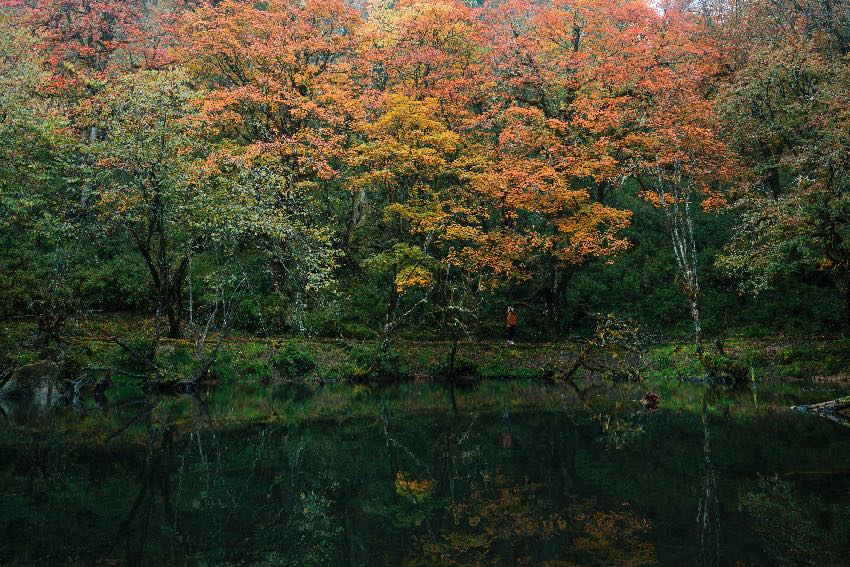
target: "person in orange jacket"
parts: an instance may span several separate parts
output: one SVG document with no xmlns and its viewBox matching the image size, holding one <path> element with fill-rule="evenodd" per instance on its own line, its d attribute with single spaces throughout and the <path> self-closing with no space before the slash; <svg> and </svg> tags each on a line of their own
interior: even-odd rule
<svg viewBox="0 0 850 567">
<path fill-rule="evenodd" d="M 513 345 L 516 334 L 516 328 L 518 321 L 516 311 L 513 306 L 509 306 L 508 308 L 506 324 L 508 338 L 506 344 Z"/>
</svg>

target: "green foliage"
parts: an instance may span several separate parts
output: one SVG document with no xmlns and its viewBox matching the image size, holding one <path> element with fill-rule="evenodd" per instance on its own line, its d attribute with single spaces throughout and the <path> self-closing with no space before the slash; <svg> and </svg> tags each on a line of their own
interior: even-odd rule
<svg viewBox="0 0 850 567">
<path fill-rule="evenodd" d="M 270 357 L 270 365 L 284 378 L 289 380 L 301 377 L 312 371 L 316 366 L 316 361 L 311 351 L 307 348 L 294 342 L 287 342 L 284 346 L 279 348 L 272 353 Z"/>
<path fill-rule="evenodd" d="M 219 352 L 215 362 L 210 369 L 210 377 L 225 382 L 256 383 L 270 378 L 272 373 L 270 368 L 263 358 L 261 352 L 257 351 L 253 352 L 242 349 L 238 351 L 225 348 Z"/>
<path fill-rule="evenodd" d="M 505 349 L 494 353 L 486 358 L 479 366 L 478 375 L 481 379 L 512 380 L 536 379 L 548 377 L 551 373 L 544 367 L 535 367 L 529 366 L 519 350 Z"/>
<path fill-rule="evenodd" d="M 700 377 L 704 375 L 704 368 L 695 352 L 695 348 L 691 346 L 670 346 L 652 349 L 649 377 L 653 379 L 661 378 L 668 379 L 682 377 Z"/>
<path fill-rule="evenodd" d="M 708 352 L 703 354 L 702 359 L 702 365 L 708 375 L 714 377 L 721 377 L 729 379 L 735 382 L 745 383 L 749 381 L 751 376 L 751 368 L 747 365 L 738 360 L 733 359 L 727 356 Z"/>
<path fill-rule="evenodd" d="M 188 347 L 180 345 L 162 347 L 159 353 L 160 360 L 167 366 L 174 368 L 183 367 L 189 365 L 192 361 L 192 354 Z"/>
<path fill-rule="evenodd" d="M 114 355 L 114 362 L 117 368 L 140 373 L 146 372 L 150 369 L 145 363 L 143 359 L 149 351 L 151 346 L 151 340 L 146 338 L 130 338 L 122 342 L 133 351 L 131 352 L 125 348 L 115 346 L 113 349 Z"/>
<path fill-rule="evenodd" d="M 455 364 L 455 376 L 479 376 L 480 370 L 480 363 L 476 360 L 460 355 L 456 355 Z M 449 356 L 448 352 L 439 368 L 435 369 L 437 375 L 444 376 L 448 375 L 450 362 Z"/>
<path fill-rule="evenodd" d="M 792 483 L 777 477 L 759 477 L 753 488 L 739 496 L 739 508 L 751 517 L 754 523 L 755 529 L 763 543 L 762 551 L 773 565 L 816 565 L 833 564 L 838 558 L 833 555 L 830 546 L 825 545 L 824 534 L 812 514 L 811 509 L 805 506 L 794 492 Z"/>
<path fill-rule="evenodd" d="M 783 377 L 799 377 L 827 376 L 846 373 L 850 365 L 850 341 L 844 340 L 821 342 L 806 342 L 792 341 L 778 345 L 768 345 L 760 349 L 754 349 L 744 355 L 749 363 L 762 368 L 772 376 Z"/>
<path fill-rule="evenodd" d="M 387 321 L 410 311 L 394 335 L 412 339 L 444 339 L 448 329 L 479 339 L 503 338 L 505 306 L 519 306 L 521 339 L 580 337 L 594 330 L 594 313 L 617 313 L 664 340 L 689 334 L 688 308 L 680 289 L 664 213 L 637 196 L 642 184 L 613 154 L 587 168 L 617 169 L 610 183 L 587 178 L 581 163 L 557 166 L 559 179 L 575 168 L 570 189 L 588 192 L 592 205 L 630 212 L 631 224 L 623 233 L 632 247 L 617 256 L 565 262 L 511 239 L 489 241 L 490 230 L 503 225 L 518 233 L 552 225 L 545 210 L 565 210 L 563 201 L 525 209 L 538 190 L 512 192 L 528 176 L 518 168 L 515 179 L 500 179 L 491 167 L 527 146 L 510 127 L 509 117 L 483 101 L 506 94 L 497 89 L 470 97 L 477 102 L 460 113 L 486 111 L 491 130 L 470 135 L 436 90 L 399 93 L 389 82 L 376 91 L 348 68 L 358 35 L 346 27 L 364 23 L 346 9 L 344 41 L 331 66 L 340 75 L 300 74 L 311 86 L 283 104 L 260 86 L 280 52 L 299 44 L 291 36 L 272 46 L 253 36 L 264 8 L 246 6 L 245 20 L 234 20 L 214 6 L 200 20 L 232 31 L 235 45 L 265 45 L 271 52 L 249 47 L 232 69 L 218 65 L 231 46 L 195 29 L 167 40 L 187 50 L 175 65 L 146 67 L 136 45 L 98 54 L 109 72 L 83 73 L 76 37 L 41 39 L 24 5 L 0 9 L 0 316 L 116 312 L 159 313 L 186 319 L 191 283 L 193 312 L 209 314 L 227 290 L 234 296 L 230 322 L 239 330 L 265 336 L 291 335 L 374 339 Z M 782 2 L 772 11 L 755 2 L 742 8 L 742 19 L 725 23 L 751 46 L 716 90 L 718 114 L 706 117 L 739 153 L 735 207 L 709 214 L 695 208 L 693 217 L 706 337 L 835 334 L 846 327 L 842 314 L 850 288 L 847 237 L 847 94 L 850 82 L 841 52 L 848 36 L 846 15 L 831 15 L 829 4 Z M 471 270 L 466 299 L 457 299 L 457 272 L 465 259 L 494 260 L 514 246 L 504 278 Z M 554 147 L 592 153 L 583 136 L 570 142 L 547 126 Z M 460 32 L 455 46 L 474 59 L 491 51 Z M 132 43 L 164 39 L 156 32 L 125 14 L 133 23 Z M 784 10 L 806 23 L 804 36 L 775 20 Z M 541 83 L 541 95 L 556 107 L 565 102 L 564 92 Z M 402 25 L 403 13 L 375 6 L 379 20 Z M 477 199 L 503 182 L 510 189 L 500 202 Z M 497 149 L 484 143 L 489 136 L 513 141 Z M 511 96 L 512 111 L 533 112 Z M 482 187 L 469 183 L 487 169 Z M 56 68 L 55 54 L 72 54 Z M 811 367 L 789 368 L 788 373 L 811 372 Z M 299 6 L 295 13 L 307 15 L 313 7 Z M 196 51 L 191 41 L 211 43 Z"/>
<path fill-rule="evenodd" d="M 392 348 L 382 349 L 375 345 L 364 346 L 353 344 L 348 347 L 346 363 L 343 368 L 341 377 L 348 380 L 385 379 L 409 379 L 412 375 L 412 370 L 409 359 L 400 351 Z"/>
</svg>

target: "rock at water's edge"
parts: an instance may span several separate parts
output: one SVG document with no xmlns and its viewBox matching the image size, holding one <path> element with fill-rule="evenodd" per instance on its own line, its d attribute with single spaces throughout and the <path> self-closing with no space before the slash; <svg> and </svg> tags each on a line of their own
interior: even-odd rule
<svg viewBox="0 0 850 567">
<path fill-rule="evenodd" d="M 9 379 L 0 390 L 0 399 L 12 400 L 22 403 L 27 403 L 45 407 L 55 404 L 63 394 L 65 389 L 60 379 L 60 373 L 58 365 L 53 362 L 42 361 L 21 367 L 15 370 Z"/>
</svg>

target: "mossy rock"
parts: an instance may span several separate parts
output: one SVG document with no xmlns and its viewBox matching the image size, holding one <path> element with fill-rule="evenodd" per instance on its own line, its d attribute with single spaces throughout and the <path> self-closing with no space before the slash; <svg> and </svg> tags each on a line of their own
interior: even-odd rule
<svg viewBox="0 0 850 567">
<path fill-rule="evenodd" d="M 9 379 L 0 390 L 0 398 L 24 402 L 25 401 L 47 405 L 53 397 L 61 397 L 65 390 L 64 386 L 60 379 L 60 367 L 54 362 L 41 361 L 18 368 L 14 371 Z"/>
<path fill-rule="evenodd" d="M 60 370 L 58 364 L 51 362 L 38 362 L 17 368 L 0 390 L 0 412 L 11 422 L 24 415 L 35 414 L 55 406 L 63 399 L 67 392 L 66 386 L 60 379 Z"/>
</svg>

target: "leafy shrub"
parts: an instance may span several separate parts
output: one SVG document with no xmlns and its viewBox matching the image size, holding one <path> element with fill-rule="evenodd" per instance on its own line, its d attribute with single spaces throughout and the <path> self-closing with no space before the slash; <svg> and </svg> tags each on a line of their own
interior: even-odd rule
<svg viewBox="0 0 850 567">
<path fill-rule="evenodd" d="M 707 374 L 711 376 L 718 376 L 727 377 L 736 382 L 744 382 L 749 381 L 751 373 L 749 367 L 741 362 L 720 354 L 704 353 L 702 360 L 703 366 Z"/>
<path fill-rule="evenodd" d="M 187 347 L 177 345 L 175 346 L 165 346 L 159 349 L 158 358 L 159 364 L 167 368 L 179 368 L 189 366 L 192 362 L 192 355 Z"/>
<path fill-rule="evenodd" d="M 289 379 L 292 379 L 309 373 L 316 367 L 316 363 L 312 353 L 307 349 L 301 347 L 293 342 L 289 342 L 285 346 L 278 350 L 271 356 L 270 361 L 271 366 L 282 376 Z"/>
<path fill-rule="evenodd" d="M 478 376 L 483 379 L 500 380 L 529 380 L 545 378 L 547 374 L 546 370 L 541 367 L 531 367 L 522 364 L 522 361 L 514 351 L 508 351 L 507 355 L 495 356 L 489 358 L 487 362 L 479 366 L 478 372 Z"/>
<path fill-rule="evenodd" d="M 357 324 L 343 324 L 340 328 L 340 332 L 343 337 L 353 339 L 366 340 L 373 339 L 378 335 L 377 331 L 369 327 Z"/>
<path fill-rule="evenodd" d="M 478 362 L 465 357 L 457 356 L 455 360 L 455 375 L 462 376 L 478 376 L 480 371 L 480 366 Z M 443 376 L 448 376 L 449 372 L 450 354 L 447 354 L 439 371 L 439 374 Z"/>
<path fill-rule="evenodd" d="M 357 345 L 351 345 L 348 350 L 348 363 L 344 371 L 345 377 L 349 379 L 362 379 L 380 377 L 399 379 L 406 379 L 412 376 L 412 370 L 408 361 L 397 349 L 388 349 L 383 351 L 376 347 L 370 346 L 366 347 Z"/>
<path fill-rule="evenodd" d="M 254 358 L 244 361 L 237 366 L 238 372 L 243 380 L 250 381 L 259 381 L 269 377 L 271 374 L 271 370 L 268 364 L 261 359 L 257 358 Z"/>
<path fill-rule="evenodd" d="M 695 353 L 692 347 L 683 348 L 679 347 L 662 347 L 651 352 L 651 368 L 648 378 L 676 378 L 681 376 L 688 377 L 693 377 L 702 376 L 705 370 Z"/>
<path fill-rule="evenodd" d="M 137 372 L 145 372 L 149 369 L 147 365 L 136 356 L 121 347 L 117 347 L 117 353 L 115 357 L 116 364 L 119 368 Z M 143 357 L 147 355 L 151 345 L 151 341 L 147 339 L 127 339 L 124 343 L 137 354 Z"/>
<path fill-rule="evenodd" d="M 225 382 L 230 382 L 235 380 L 237 376 L 235 370 L 232 351 L 222 349 L 218 354 L 215 361 L 211 367 L 209 372 L 211 377 L 221 380 Z"/>
</svg>

